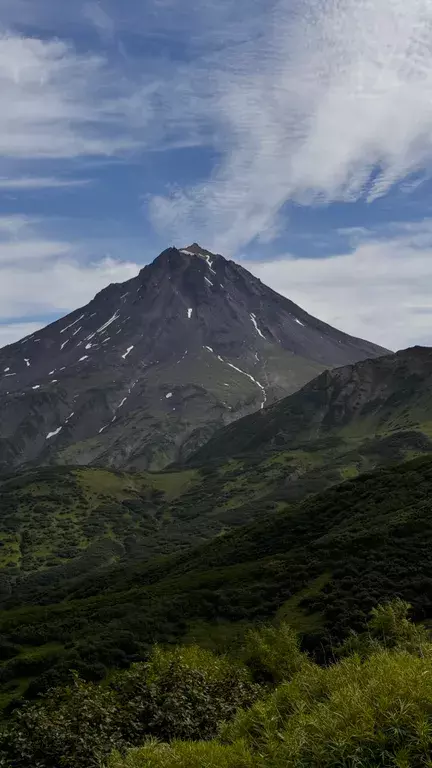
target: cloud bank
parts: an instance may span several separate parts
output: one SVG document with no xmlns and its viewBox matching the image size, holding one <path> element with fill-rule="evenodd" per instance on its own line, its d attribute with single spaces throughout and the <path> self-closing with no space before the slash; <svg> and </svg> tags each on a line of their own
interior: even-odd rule
<svg viewBox="0 0 432 768">
<path fill-rule="evenodd" d="M 404 348 L 418 344 L 431 346 L 432 340 L 432 219 L 418 224 L 396 224 L 386 236 L 380 237 L 366 231 L 354 233 L 357 243 L 352 252 L 323 259 L 296 259 L 289 254 L 268 262 L 243 262 L 243 265 L 263 281 L 301 306 L 311 314 L 355 336 L 360 336 L 393 350 Z"/>
</svg>

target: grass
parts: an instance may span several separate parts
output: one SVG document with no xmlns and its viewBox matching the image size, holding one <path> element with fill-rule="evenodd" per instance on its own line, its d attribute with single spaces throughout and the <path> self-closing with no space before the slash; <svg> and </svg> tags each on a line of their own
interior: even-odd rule
<svg viewBox="0 0 432 768">
<path fill-rule="evenodd" d="M 313 580 L 310 584 L 288 600 L 284 602 L 277 612 L 275 618 L 277 624 L 284 623 L 288 623 L 293 629 L 302 634 L 313 634 L 324 627 L 323 614 L 318 612 L 310 613 L 301 608 L 301 603 L 305 598 L 318 597 L 324 588 L 330 582 L 331 574 L 327 573 L 323 573 L 322 575 Z"/>
</svg>

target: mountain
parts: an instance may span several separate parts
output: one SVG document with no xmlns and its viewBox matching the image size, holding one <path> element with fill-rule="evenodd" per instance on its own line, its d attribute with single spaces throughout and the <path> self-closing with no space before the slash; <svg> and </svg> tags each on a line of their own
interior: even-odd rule
<svg viewBox="0 0 432 768">
<path fill-rule="evenodd" d="M 87 305 L 21 341 L 0 350 L 0 468 L 9 469 L 27 463 L 95 464 L 136 469 L 157 469 L 189 456 L 222 426 L 255 411 L 296 390 L 325 369 L 384 354 L 384 349 L 340 332 L 313 317 L 266 286 L 240 266 L 195 244 L 185 249 L 169 248 L 127 283 L 109 285 Z"/>
<path fill-rule="evenodd" d="M 332 648 L 344 637 L 349 627 L 361 630 L 372 607 L 397 595 L 413 603 L 416 618 L 432 619 L 431 565 L 432 539 L 432 458 L 425 457 L 392 467 L 383 468 L 330 489 L 299 504 L 280 506 L 278 513 L 263 514 L 260 520 L 218 537 L 191 550 L 169 557 L 111 565 L 71 583 L 69 591 L 50 589 L 30 604 L 0 611 L 0 706 L 23 694 L 34 695 L 56 682 L 67 680 L 72 668 L 91 679 L 99 679 L 111 668 L 145 657 L 152 643 L 183 640 L 226 646 L 255 621 L 284 618 L 303 634 L 303 645 L 320 656 L 332 655 Z"/>
<path fill-rule="evenodd" d="M 376 453 L 396 452 L 393 458 L 401 458 L 396 449 L 431 450 L 432 424 L 432 348 L 415 347 L 397 353 L 324 372 L 294 394 L 270 406 L 263 412 L 252 414 L 218 432 L 211 440 L 191 457 L 190 462 L 197 465 L 236 456 L 260 455 L 274 451 L 334 452 L 352 452 Z M 368 467 L 358 467 L 359 471 Z"/>
<path fill-rule="evenodd" d="M 323 374 L 304 389 L 253 416 L 245 417 L 222 431 L 184 465 L 159 472 L 127 472 L 105 468 L 53 466 L 29 469 L 0 478 L 0 599 L 33 600 L 36 594 L 49 601 L 45 590 L 71 588 L 71 582 L 114 563 L 128 566 L 134 560 L 149 561 L 152 557 L 174 553 L 198 545 L 306 497 L 380 466 L 432 453 L 432 350 L 417 348 Z"/>
</svg>

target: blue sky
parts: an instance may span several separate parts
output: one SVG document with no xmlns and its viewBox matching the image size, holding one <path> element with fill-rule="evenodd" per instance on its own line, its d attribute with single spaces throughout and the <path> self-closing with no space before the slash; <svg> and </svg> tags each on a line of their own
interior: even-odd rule
<svg viewBox="0 0 432 768">
<path fill-rule="evenodd" d="M 169 245 L 185 246 L 193 240 L 236 260 L 307 310 L 342 329 L 394 349 L 432 341 L 432 6 L 425 0 L 232 0 L 74 0 L 0 0 L 0 265 L 0 344 L 6 344 L 83 304 L 107 283 L 127 279 Z"/>
</svg>

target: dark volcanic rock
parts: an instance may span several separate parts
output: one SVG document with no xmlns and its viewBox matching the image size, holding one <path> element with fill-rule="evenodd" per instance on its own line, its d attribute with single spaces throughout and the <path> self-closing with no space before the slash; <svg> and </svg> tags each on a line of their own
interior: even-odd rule
<svg viewBox="0 0 432 768">
<path fill-rule="evenodd" d="M 169 248 L 131 280 L 106 287 L 88 305 L 0 352 L 0 467 L 14 467 L 27 462 L 96 463 L 133 468 L 158 468 L 189 455 L 213 435 L 215 430 L 300 388 L 324 369 L 384 354 L 381 348 L 338 331 L 316 319 L 269 288 L 237 264 L 194 245 L 184 249 Z"/>
</svg>

